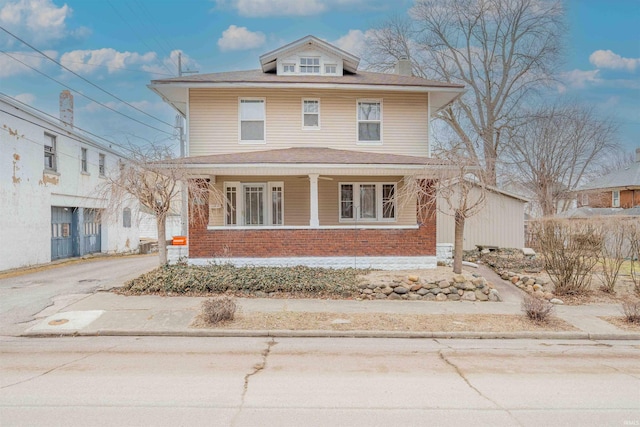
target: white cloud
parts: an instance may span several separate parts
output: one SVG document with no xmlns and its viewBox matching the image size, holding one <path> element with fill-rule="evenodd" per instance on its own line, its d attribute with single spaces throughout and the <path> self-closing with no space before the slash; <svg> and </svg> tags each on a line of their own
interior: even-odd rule
<svg viewBox="0 0 640 427">
<path fill-rule="evenodd" d="M 366 49 L 368 42 L 372 37 L 374 33 L 374 30 L 368 30 L 364 32 L 360 30 L 350 30 L 347 34 L 341 37 L 332 44 L 347 52 L 357 56 L 362 56 Z"/>
<path fill-rule="evenodd" d="M 34 73 L 34 71 L 29 68 L 29 66 L 40 70 L 50 61 L 35 52 L 7 52 L 8 55 L 2 54 L 0 56 L 0 77 L 8 77 L 30 73 Z M 46 55 L 53 58 L 57 57 L 57 51 L 43 51 Z"/>
<path fill-rule="evenodd" d="M 70 34 L 67 30 L 66 25 L 66 20 L 72 15 L 72 10 L 69 6 L 65 4 L 59 7 L 54 4 L 51 0 L 19 0 L 15 1 L 9 1 L 0 6 L 0 25 L 19 36 L 40 45 L 59 40 Z M 7 39 L 3 37 L 9 46 L 15 43 L 11 38 Z M 86 29 L 77 30 L 79 35 L 86 33 Z"/>
<path fill-rule="evenodd" d="M 149 64 L 157 61 L 157 56 L 155 52 L 150 52 L 143 54 L 132 52 L 119 52 L 111 48 L 105 48 L 94 50 L 77 50 L 64 53 L 59 61 L 68 68 L 78 73 L 85 74 L 90 74 L 95 73 L 102 67 L 107 67 L 109 74 L 113 74 L 124 68 L 142 64 Z"/>
<path fill-rule="evenodd" d="M 246 17 L 288 16 L 308 16 L 322 13 L 327 10 L 326 1 L 318 0 L 217 0 L 218 6 L 228 6 L 237 10 L 240 15 Z"/>
<path fill-rule="evenodd" d="M 239 50 L 248 50 L 262 46 L 265 42 L 266 38 L 264 34 L 260 32 L 251 32 L 245 27 L 239 27 L 232 25 L 222 33 L 222 37 L 216 42 L 222 51 Z"/>
<path fill-rule="evenodd" d="M 640 64 L 640 58 L 625 58 L 609 50 L 597 50 L 590 55 L 589 60 L 593 65 L 599 68 L 610 69 L 625 69 L 629 71 L 634 71 Z"/>
<path fill-rule="evenodd" d="M 23 93 L 15 96 L 14 98 L 23 103 L 24 103 L 28 105 L 33 105 L 37 97 L 33 94 L 27 93 Z"/>
<path fill-rule="evenodd" d="M 576 88 L 583 88 L 588 85 L 599 84 L 603 81 L 599 77 L 599 70 L 584 71 L 576 69 L 565 73 L 561 73 L 560 78 L 563 84 L 558 87 L 559 93 L 564 93 L 567 87 Z"/>
</svg>

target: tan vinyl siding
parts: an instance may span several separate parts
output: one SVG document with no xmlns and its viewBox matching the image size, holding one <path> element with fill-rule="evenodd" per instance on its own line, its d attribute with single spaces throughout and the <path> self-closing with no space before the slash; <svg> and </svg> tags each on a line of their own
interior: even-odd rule
<svg viewBox="0 0 640 427">
<path fill-rule="evenodd" d="M 499 193 L 487 192 L 485 205 L 480 212 L 465 221 L 464 239 L 463 250 L 475 249 L 477 245 L 490 245 L 505 248 L 524 248 L 524 210 L 525 202 Z M 454 243 L 454 232 L 455 228 L 453 216 L 445 214 L 439 210 L 446 208 L 446 202 L 438 200 L 439 208 L 437 215 L 437 243 Z"/>
<path fill-rule="evenodd" d="M 224 194 L 224 182 L 254 183 L 263 182 L 284 182 L 284 226 L 308 226 L 310 215 L 310 190 L 308 176 L 217 176 L 214 187 L 220 194 Z M 331 177 L 322 177 L 318 182 L 319 208 L 319 218 L 320 226 L 333 226 L 340 225 L 349 226 L 354 223 L 339 222 L 338 204 L 339 198 L 338 184 L 342 182 L 385 182 L 398 184 L 398 194 L 402 193 L 402 177 L 369 177 L 333 176 Z M 401 200 L 397 203 L 397 221 L 391 222 L 376 221 L 370 222 L 358 221 L 358 225 L 416 225 L 416 204 L 411 202 L 405 203 Z M 224 204 L 217 206 L 214 199 L 210 200 L 209 216 L 209 226 L 224 226 L 225 212 Z"/>
<path fill-rule="evenodd" d="M 189 155 L 193 156 L 307 146 L 313 146 L 407 155 L 426 156 L 428 152 L 428 97 L 426 93 L 324 90 L 279 89 L 275 90 L 255 89 L 190 89 Z M 266 102 L 266 143 L 254 144 L 240 143 L 238 139 L 238 98 L 264 98 Z M 356 106 L 359 99 L 382 100 L 382 144 L 357 144 Z M 320 130 L 302 130 L 302 100 L 306 99 L 320 99 Z"/>
</svg>

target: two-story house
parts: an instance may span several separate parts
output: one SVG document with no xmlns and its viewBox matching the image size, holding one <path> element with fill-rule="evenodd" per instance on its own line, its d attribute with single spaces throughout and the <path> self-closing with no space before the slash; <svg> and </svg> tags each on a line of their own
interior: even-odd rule
<svg viewBox="0 0 640 427">
<path fill-rule="evenodd" d="M 427 268 L 436 266 L 436 218 L 433 212 L 419 212 L 415 198 L 409 204 L 400 200 L 407 180 L 418 180 L 427 187 L 443 163 L 430 157 L 429 136 L 431 115 L 449 104 L 465 91 L 462 85 L 432 81 L 412 76 L 409 61 L 400 61 L 395 74 L 372 73 L 358 70 L 359 58 L 313 36 L 308 36 L 259 57 L 261 69 L 186 76 L 152 81 L 149 87 L 187 119 L 187 157 L 180 162 L 192 171 L 194 178 L 206 180 L 215 187 L 217 196 L 194 202 L 208 204 L 208 213 L 202 221 L 190 224 L 188 253 L 191 263 L 202 263 L 214 260 L 244 265 L 309 265 L 333 267 Z"/>
<path fill-rule="evenodd" d="M 109 202 L 97 191 L 111 170 L 118 170 L 118 163 L 125 157 L 108 146 L 97 142 L 73 127 L 73 99 L 69 91 L 63 91 L 60 100 L 60 120 L 7 96 L 0 96 L 0 201 L 0 271 L 15 268 L 45 263 L 53 260 L 103 252 L 132 252 L 137 250 L 139 241 L 137 222 L 137 203 L 128 203 L 117 215 L 104 215 Z"/>
<path fill-rule="evenodd" d="M 618 208 L 627 209 L 640 206 L 640 147 L 635 150 L 635 162 L 596 179 L 580 187 L 577 191 L 577 197 L 578 207 L 605 208 Z"/>
</svg>

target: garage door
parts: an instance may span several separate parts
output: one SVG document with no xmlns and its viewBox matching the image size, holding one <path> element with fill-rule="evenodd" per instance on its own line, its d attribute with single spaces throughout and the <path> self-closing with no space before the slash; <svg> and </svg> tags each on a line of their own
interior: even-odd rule
<svg viewBox="0 0 640 427">
<path fill-rule="evenodd" d="M 73 256 L 73 229 L 72 225 L 73 219 L 73 208 L 67 207 L 52 207 L 51 216 L 51 260 L 66 258 Z"/>
</svg>

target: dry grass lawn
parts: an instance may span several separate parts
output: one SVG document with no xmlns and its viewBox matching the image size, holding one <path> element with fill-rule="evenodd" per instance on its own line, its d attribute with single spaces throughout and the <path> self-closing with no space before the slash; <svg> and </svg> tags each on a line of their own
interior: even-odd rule
<svg viewBox="0 0 640 427">
<path fill-rule="evenodd" d="M 640 332 L 640 324 L 636 323 L 631 323 L 627 322 L 623 316 L 609 316 L 607 317 L 599 317 L 602 319 L 621 329 L 632 332 Z"/>
<path fill-rule="evenodd" d="M 207 325 L 199 316 L 191 326 L 197 328 L 235 329 L 244 330 L 323 330 L 346 331 L 396 331 L 419 332 L 522 332 L 549 331 L 576 331 L 574 327 L 560 319 L 553 317 L 546 323 L 539 324 L 530 321 L 523 315 L 493 315 L 485 314 L 461 315 L 457 314 L 425 315 L 410 315 L 379 313 L 357 313 L 347 314 L 292 312 L 285 311 L 273 313 L 239 313 L 234 320 L 213 326 Z"/>
</svg>

